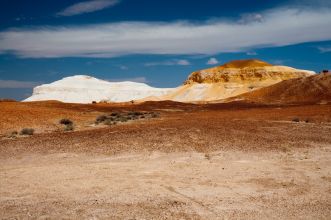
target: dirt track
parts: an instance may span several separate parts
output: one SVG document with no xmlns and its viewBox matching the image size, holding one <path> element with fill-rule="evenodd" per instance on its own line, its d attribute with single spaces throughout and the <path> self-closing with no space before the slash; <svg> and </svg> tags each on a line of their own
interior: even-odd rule
<svg viewBox="0 0 331 220">
<path fill-rule="evenodd" d="M 331 214 L 331 105 L 279 106 L 270 107 L 237 105 L 187 105 L 175 103 L 152 103 L 140 106 L 94 106 L 38 103 L 42 109 L 35 105 L 33 108 L 21 106 L 17 109 L 26 115 L 35 114 L 32 108 L 45 120 L 38 120 L 32 117 L 23 117 L 23 124 L 33 124 L 38 132 L 35 136 L 9 139 L 4 136 L 0 141 L 0 213 L 3 218 L 90 218 L 149 219 L 153 218 L 168 219 L 222 219 L 226 218 L 241 219 L 271 218 L 278 219 L 328 219 Z M 104 112 L 133 110 L 132 109 L 157 111 L 161 113 L 161 118 L 125 123 L 110 127 L 89 127 L 96 116 Z M 56 130 L 58 120 L 65 116 L 72 118 L 77 125 L 77 131 L 66 133 Z M 12 123 L 1 124 L 1 131 L 8 131 L 17 117 L 2 119 Z M 291 120 L 297 116 L 302 122 L 296 123 Z M 1 112 L 0 116 L 4 117 L 7 112 Z M 19 128 L 22 124 L 14 124 Z"/>
</svg>

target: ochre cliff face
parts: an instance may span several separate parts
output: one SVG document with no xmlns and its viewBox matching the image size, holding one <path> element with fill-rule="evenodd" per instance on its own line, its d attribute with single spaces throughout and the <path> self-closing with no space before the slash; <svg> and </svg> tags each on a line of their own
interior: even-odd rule
<svg viewBox="0 0 331 220">
<path fill-rule="evenodd" d="M 270 64 L 257 60 L 240 60 L 238 61 L 233 61 L 220 66 L 204 70 L 193 72 L 184 83 L 185 85 L 189 84 L 198 83 L 248 83 L 264 81 L 272 80 L 273 81 L 280 81 L 295 78 L 305 77 L 313 74 L 309 71 L 295 69 L 290 67 L 280 66 L 273 66 Z"/>
</svg>

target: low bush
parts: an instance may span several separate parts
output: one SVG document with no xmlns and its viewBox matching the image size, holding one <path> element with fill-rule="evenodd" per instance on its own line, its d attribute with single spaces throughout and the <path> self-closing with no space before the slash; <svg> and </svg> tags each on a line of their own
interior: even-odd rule
<svg viewBox="0 0 331 220">
<path fill-rule="evenodd" d="M 20 135 L 33 135 L 34 133 L 34 129 L 30 128 L 24 128 L 20 131 Z"/>
<path fill-rule="evenodd" d="M 72 124 L 67 124 L 64 129 L 64 131 L 73 131 L 74 129 L 74 125 Z"/>
<path fill-rule="evenodd" d="M 105 115 L 101 115 L 96 118 L 96 123 L 101 123 L 105 121 L 105 120 L 109 118 Z"/>
<path fill-rule="evenodd" d="M 300 122 L 300 119 L 298 118 L 294 118 L 293 117 L 292 122 L 297 122 L 295 123 Z"/>
<path fill-rule="evenodd" d="M 112 115 L 110 116 L 119 116 L 120 114 L 116 112 L 114 112 L 110 114 Z"/>
<path fill-rule="evenodd" d="M 127 117 L 120 117 L 119 120 L 121 122 L 127 122 L 128 121 Z"/>
<path fill-rule="evenodd" d="M 65 119 L 61 119 L 59 122 L 60 124 L 65 125 L 72 125 L 73 123 L 70 119 L 64 118 Z"/>
<path fill-rule="evenodd" d="M 109 126 L 117 124 L 116 123 L 111 117 L 110 119 L 106 119 L 104 122 L 104 124 Z"/>
</svg>

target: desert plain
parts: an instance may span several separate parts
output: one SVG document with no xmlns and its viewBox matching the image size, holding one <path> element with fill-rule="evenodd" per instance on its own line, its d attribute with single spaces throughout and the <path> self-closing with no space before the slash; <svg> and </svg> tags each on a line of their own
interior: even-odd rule
<svg viewBox="0 0 331 220">
<path fill-rule="evenodd" d="M 265 219 L 329 219 L 331 215 L 331 105 L 326 103 L 312 103 L 273 105 L 235 102 L 212 104 L 187 104 L 168 101 L 136 104 L 68 104 L 50 101 L 48 102 L 0 102 L 0 211 L 2 219 Z M 96 118 L 101 115 L 107 115 L 116 112 L 156 112 L 158 117 L 141 118 L 111 125 L 95 124 Z M 63 118 L 68 118 L 74 122 L 74 131 L 65 131 L 59 121 Z M 35 135 L 12 135 L 12 132 L 28 127 L 35 129 Z"/>
</svg>

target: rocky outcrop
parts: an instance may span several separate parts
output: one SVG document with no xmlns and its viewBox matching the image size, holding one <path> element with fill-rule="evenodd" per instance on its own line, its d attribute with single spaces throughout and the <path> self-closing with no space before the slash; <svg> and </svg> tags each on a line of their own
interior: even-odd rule
<svg viewBox="0 0 331 220">
<path fill-rule="evenodd" d="M 184 83 L 184 85 L 188 84 L 199 83 L 248 83 L 266 81 L 280 81 L 294 78 L 305 77 L 313 74 L 313 71 L 300 70 L 289 67 L 283 66 L 273 66 L 265 62 L 258 60 L 240 60 L 238 61 L 233 61 L 220 66 L 208 69 L 197 71 L 192 73 Z"/>
</svg>

